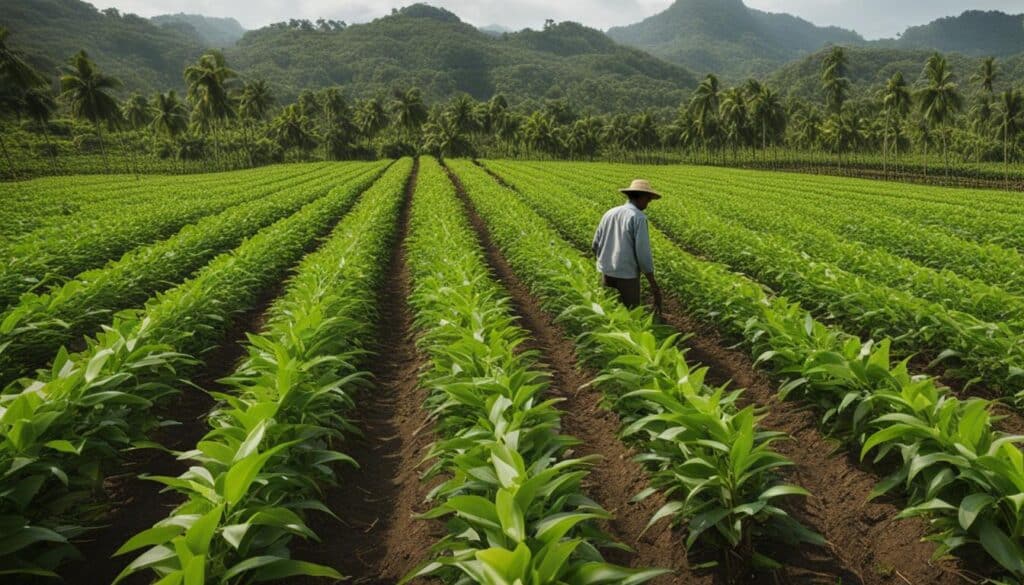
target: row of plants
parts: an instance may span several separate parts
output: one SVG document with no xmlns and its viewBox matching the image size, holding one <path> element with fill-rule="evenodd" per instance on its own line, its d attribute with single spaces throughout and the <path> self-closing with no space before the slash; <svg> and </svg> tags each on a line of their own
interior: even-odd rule
<svg viewBox="0 0 1024 585">
<path fill-rule="evenodd" d="M 685 172 L 660 173 L 653 169 L 655 183 L 671 193 L 685 193 L 686 206 L 701 209 L 755 230 L 781 236 L 800 246 L 801 252 L 815 259 L 835 264 L 841 268 L 885 285 L 909 292 L 918 297 L 942 304 L 948 308 L 969 313 L 985 321 L 1007 321 L 1016 329 L 1024 328 L 1024 298 L 983 282 L 963 277 L 951 271 L 926 267 L 880 249 L 845 240 L 812 222 L 789 213 L 793 206 L 751 197 L 751 188 L 738 184 L 728 189 L 707 190 L 692 183 Z M 618 185 L 639 173 L 635 167 L 604 165 L 588 167 L 588 174 Z M 533 177 L 564 177 L 572 181 L 572 171 L 566 167 L 545 165 L 517 165 L 515 170 Z M 568 181 L 563 184 L 578 194 L 585 196 Z M 505 168 L 501 162 L 489 163 L 500 172 Z"/>
<path fill-rule="evenodd" d="M 169 422 L 158 420 L 155 406 L 174 394 L 180 383 L 198 370 L 200 356 L 220 343 L 234 316 L 255 305 L 260 293 L 274 285 L 336 221 L 352 200 L 347 189 L 341 188 L 303 207 L 295 214 L 264 229 L 232 251 L 216 257 L 190 280 L 149 300 L 143 308 L 119 312 L 95 337 L 87 339 L 85 350 L 73 354 L 62 348 L 57 354 L 49 371 L 40 371 L 37 379 L 25 378 L 9 385 L 0 396 L 0 533 L 6 536 L 0 552 L 0 572 L 50 575 L 63 560 L 78 554 L 71 541 L 85 534 L 88 526 L 102 520 L 105 507 L 92 505 L 102 494 L 102 480 L 120 464 L 124 449 L 145 446 L 150 431 Z"/>
<path fill-rule="evenodd" d="M 622 436 L 640 452 L 639 459 L 651 470 L 652 488 L 639 495 L 643 498 L 660 488 L 670 501 L 651 518 L 652 523 L 668 516 L 688 526 L 687 547 L 700 541 L 719 550 L 728 574 L 736 577 L 738 568 L 776 569 L 780 564 L 766 552 L 775 543 L 798 545 L 802 543 L 825 544 L 823 539 L 791 518 L 780 505 L 784 497 L 809 495 L 800 487 L 782 483 L 779 470 L 793 463 L 772 449 L 772 444 L 786 435 L 760 428 L 761 414 L 753 406 L 739 407 L 742 391 L 704 384 L 705 368 L 691 366 L 679 344 L 679 335 L 656 325 L 645 309 L 628 310 L 611 297 L 596 277 L 592 263 L 546 225 L 546 221 L 482 171 L 465 162 L 451 163 L 496 243 L 516 271 L 549 312 L 558 316 L 576 341 L 578 354 L 599 373 L 594 383 L 603 391 L 606 402 L 623 420 Z"/>
<path fill-rule="evenodd" d="M 419 346 L 430 361 L 420 381 L 430 391 L 425 405 L 440 437 L 429 450 L 426 477 L 447 477 L 429 495 L 436 505 L 422 517 L 446 519 L 449 534 L 432 548 L 432 559 L 412 571 L 403 582 L 425 576 L 440 576 L 445 582 L 537 585 L 557 583 L 580 585 L 643 583 L 667 571 L 656 569 L 630 569 L 605 562 L 599 549 L 616 545 L 594 523 L 611 515 L 583 493 L 582 486 L 593 458 L 572 456 L 571 450 L 579 441 L 562 433 L 557 400 L 543 396 L 549 386 L 549 375 L 541 369 L 536 351 L 520 349 L 529 334 L 515 322 L 507 295 L 491 277 L 481 249 L 440 165 L 432 159 L 423 159 L 413 204 L 407 252 L 414 287 L 409 299 L 414 311 Z"/>
<path fill-rule="evenodd" d="M 922 353 L 942 364 L 947 372 L 972 382 L 979 381 L 991 388 L 1012 395 L 1024 389 L 1024 348 L 1018 343 L 1020 327 L 1003 321 L 984 321 L 972 315 L 949 309 L 940 302 L 929 301 L 846 270 L 833 263 L 815 260 L 813 252 L 805 252 L 788 236 L 755 232 L 737 223 L 723 219 L 679 197 L 668 197 L 652 208 L 651 219 L 671 238 L 687 249 L 749 275 L 777 291 L 803 303 L 813 314 L 869 337 L 892 337 L 892 348 L 904 356 Z M 600 195 L 593 195 L 590 200 L 610 206 L 622 201 L 615 191 L 616 181 L 591 178 L 590 186 L 601 185 Z M 568 176 L 565 181 L 578 183 Z"/>
<path fill-rule="evenodd" d="M 89 217 L 82 222 L 73 222 L 33 231 L 30 237 L 21 238 L 2 250 L 5 260 L 0 266 L 0 306 L 12 305 L 21 293 L 42 288 L 101 265 L 140 245 L 169 237 L 188 224 L 236 205 L 270 195 L 288 184 L 309 180 L 301 170 L 298 178 L 294 171 L 282 175 L 272 173 L 251 183 L 212 191 L 204 186 L 192 187 L 186 182 L 166 186 L 159 200 L 142 208 L 124 208 L 112 201 L 108 212 Z M 330 170 L 325 166 L 316 172 L 329 175 Z"/>
<path fill-rule="evenodd" d="M 122 204 L 136 205 L 151 202 L 161 196 L 162 192 L 175 178 L 156 175 L 143 177 L 94 175 L 77 177 L 73 180 L 55 177 L 12 183 L 0 183 L 0 197 L 6 203 L 0 213 L 0 241 L 23 237 L 36 229 L 75 219 L 76 220 L 109 211 L 109 201 L 118 201 Z M 209 176 L 197 177 L 195 183 L 208 186 L 232 182 L 226 177 Z"/>
<path fill-rule="evenodd" d="M 363 370 L 377 307 L 373 293 L 383 281 L 386 264 L 380 261 L 379 252 L 390 248 L 396 236 L 397 219 L 413 161 L 403 158 L 365 192 L 356 207 L 335 228 L 323 247 L 301 261 L 283 296 L 272 305 L 263 332 L 249 334 L 246 356 L 232 375 L 223 381 L 229 389 L 212 393 L 219 401 L 208 419 L 210 430 L 193 448 L 176 455 L 192 466 L 178 477 L 150 477 L 183 496 L 184 501 L 164 519 L 129 539 L 116 553 L 122 555 L 143 550 L 122 572 L 115 583 L 136 572 L 149 572 L 158 583 L 245 583 L 281 579 L 298 575 L 343 579 L 334 568 L 293 559 L 288 545 L 294 538 L 319 540 L 305 520 L 312 511 L 345 515 L 345 510 L 329 510 L 323 500 L 324 489 L 337 483 L 335 467 L 356 462 L 335 448 L 353 429 L 345 415 L 355 407 L 355 390 L 367 383 L 369 375 Z"/>
<path fill-rule="evenodd" d="M 911 374 L 906 360 L 895 361 L 890 354 L 891 339 L 865 340 L 819 322 L 799 304 L 771 294 L 760 284 L 730 271 L 727 267 L 689 255 L 652 226 L 651 235 L 660 281 L 692 312 L 750 351 L 756 362 L 779 382 L 779 397 L 801 399 L 817 407 L 823 426 L 835 437 L 891 471 L 875 488 L 872 498 L 897 491 L 906 501 L 901 516 L 925 516 L 930 522 L 938 556 L 963 548 L 983 551 L 999 566 L 991 569 L 1020 580 L 1024 575 L 1024 461 L 1019 444 L 1024 438 L 996 431 L 990 402 L 977 398 L 962 400 L 932 377 Z M 501 176 L 514 184 L 520 197 L 557 227 L 581 252 L 589 249 L 594 229 L 603 211 L 599 201 L 577 196 L 554 181 L 536 183 L 511 171 Z M 601 194 L 608 187 L 581 174 L 575 180 L 592 194 Z"/>
<path fill-rule="evenodd" d="M 18 302 L 0 315 L 0 384 L 4 384 L 45 364 L 60 347 L 73 343 L 84 335 L 92 333 L 115 311 L 138 306 L 154 294 L 182 281 L 216 255 L 237 246 L 241 241 L 274 222 L 295 212 L 303 205 L 324 195 L 333 189 L 346 189 L 351 202 L 370 184 L 383 168 L 385 163 L 349 163 L 321 176 L 285 188 L 269 196 L 236 206 L 187 226 L 170 238 L 129 251 L 119 260 L 99 269 L 90 270 L 69 281 L 42 294 L 23 293 Z"/>
</svg>

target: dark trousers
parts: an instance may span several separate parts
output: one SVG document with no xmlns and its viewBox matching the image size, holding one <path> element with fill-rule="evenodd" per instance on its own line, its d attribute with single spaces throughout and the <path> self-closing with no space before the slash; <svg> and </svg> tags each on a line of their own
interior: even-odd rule
<svg viewBox="0 0 1024 585">
<path fill-rule="evenodd" d="M 626 279 L 603 275 L 603 285 L 616 290 L 622 303 L 628 308 L 632 309 L 639 306 L 641 298 L 641 287 L 640 278 Z"/>
</svg>

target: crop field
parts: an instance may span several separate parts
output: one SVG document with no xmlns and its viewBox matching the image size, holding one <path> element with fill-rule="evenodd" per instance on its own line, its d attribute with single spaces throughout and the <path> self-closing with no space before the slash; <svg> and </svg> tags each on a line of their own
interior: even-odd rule
<svg viewBox="0 0 1024 585">
<path fill-rule="evenodd" d="M 0 184 L 0 580 L 13 583 L 318 583 L 542 585 L 780 583 L 896 585 L 1023 582 L 1024 568 L 1024 221 L 1019 194 L 713 167 L 423 158 L 375 162 L 307 163 L 186 176 L 66 176 Z M 600 282 L 589 247 L 603 212 L 624 202 L 618 190 L 639 176 L 665 196 L 647 209 L 657 276 L 667 297 L 663 314 L 623 307 Z"/>
</svg>

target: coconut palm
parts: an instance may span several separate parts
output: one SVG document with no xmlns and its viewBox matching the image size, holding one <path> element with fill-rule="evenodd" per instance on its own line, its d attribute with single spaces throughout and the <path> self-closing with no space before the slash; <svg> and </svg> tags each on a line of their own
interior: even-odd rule
<svg viewBox="0 0 1024 585">
<path fill-rule="evenodd" d="M 695 90 L 690 102 L 690 111 L 694 116 L 700 130 L 701 142 L 707 158 L 710 148 L 717 142 L 719 130 L 719 100 L 720 84 L 718 78 L 712 74 L 708 74 L 699 84 Z"/>
<path fill-rule="evenodd" d="M 438 111 L 431 116 L 431 120 L 424 126 L 424 149 L 442 159 L 447 156 L 464 156 L 472 153 L 472 146 L 467 134 L 463 132 L 457 121 L 447 112 Z"/>
<path fill-rule="evenodd" d="M 307 155 L 317 144 L 312 121 L 302 113 L 301 109 L 298 105 L 293 103 L 286 107 L 274 120 L 271 127 L 271 134 L 285 150 L 292 148 L 298 149 L 302 155 Z"/>
<path fill-rule="evenodd" d="M 8 30 L 0 25 L 0 82 L 3 86 L 4 93 L 21 93 L 33 88 L 47 85 L 47 80 L 43 76 L 24 60 L 23 53 L 7 46 Z"/>
<path fill-rule="evenodd" d="M 186 130 L 188 123 L 188 112 L 184 103 L 180 101 L 175 91 L 171 90 L 165 94 L 161 93 L 155 94 L 152 100 L 150 127 L 156 134 L 165 136 L 173 140 Z"/>
<path fill-rule="evenodd" d="M 254 164 L 252 146 L 252 133 L 254 125 L 266 119 L 275 100 L 266 81 L 261 78 L 244 83 L 239 97 L 238 106 L 238 114 L 242 122 L 245 132 L 250 167 Z"/>
<path fill-rule="evenodd" d="M 762 152 L 767 150 L 767 140 L 770 129 L 774 137 L 784 133 L 787 119 L 786 111 L 778 94 L 765 85 L 756 82 L 752 84 L 749 80 L 747 84 L 748 107 L 751 121 L 755 129 L 760 131 L 761 145 Z"/>
<path fill-rule="evenodd" d="M 149 104 L 145 97 L 137 93 L 133 93 L 121 104 L 121 114 L 128 127 L 134 130 L 149 125 L 151 112 Z"/>
<path fill-rule="evenodd" d="M 364 100 L 359 107 L 356 114 L 357 124 L 361 133 L 368 141 L 372 141 L 378 134 L 386 128 L 389 122 L 387 112 L 381 100 L 377 98 Z"/>
<path fill-rule="evenodd" d="M 469 135 L 481 129 L 481 122 L 476 102 L 468 94 L 462 93 L 454 97 L 448 105 L 446 112 L 459 129 L 461 133 Z"/>
<path fill-rule="evenodd" d="M 223 54 L 218 51 L 210 51 L 203 55 L 195 62 L 185 69 L 184 76 L 188 88 L 187 97 L 193 108 L 192 122 L 202 131 L 213 133 L 215 151 L 220 155 L 218 136 L 219 130 L 225 122 L 236 115 L 235 105 L 231 95 L 229 85 L 231 80 L 237 77 L 237 73 L 228 67 Z"/>
<path fill-rule="evenodd" d="M 393 93 L 392 114 L 395 123 L 400 130 L 405 140 L 411 142 L 427 120 L 429 113 L 419 88 L 414 87 L 403 91 L 396 88 Z"/>
<path fill-rule="evenodd" d="M 892 133 L 898 134 L 894 144 L 897 163 L 899 156 L 899 146 L 898 141 L 899 128 L 911 108 L 912 98 L 909 87 L 901 72 L 896 72 L 888 80 L 882 94 L 882 101 L 885 120 L 883 143 L 883 170 L 887 173 L 887 162 L 889 138 Z"/>
<path fill-rule="evenodd" d="M 984 93 L 990 96 L 994 94 L 994 86 L 998 76 L 998 69 L 995 57 L 990 57 L 985 58 L 982 62 L 977 73 L 971 76 L 970 81 L 978 83 Z"/>
<path fill-rule="evenodd" d="M 1019 91 L 1011 89 L 1003 92 L 995 106 L 998 129 L 1003 141 L 1004 175 L 1005 188 L 1009 188 L 1009 145 L 1024 127 L 1024 96 Z"/>
<path fill-rule="evenodd" d="M 105 168 L 109 173 L 109 168 L 103 136 L 103 126 L 115 126 L 121 117 L 117 100 L 110 92 L 120 87 L 121 82 L 114 77 L 103 74 L 83 50 L 74 55 L 60 78 L 61 92 L 60 98 L 68 104 L 72 116 L 92 123 L 96 131 Z"/>
<path fill-rule="evenodd" d="M 821 74 L 822 88 L 824 92 L 827 111 L 834 114 L 841 113 L 846 99 L 850 84 L 847 74 L 848 59 L 845 50 L 841 47 L 834 47 L 824 59 Z"/>
<path fill-rule="evenodd" d="M 945 58 L 938 53 L 934 53 L 928 60 L 924 69 L 924 75 L 927 85 L 918 92 L 921 113 L 928 124 L 940 134 L 946 173 L 948 178 L 949 171 L 948 148 L 946 127 L 956 113 L 962 109 L 963 100 L 958 90 L 958 86 Z"/>
<path fill-rule="evenodd" d="M 58 107 L 51 92 L 39 86 L 26 91 L 22 98 L 22 106 L 27 116 L 41 128 L 46 142 L 48 155 L 51 160 L 52 168 L 54 173 L 58 173 L 56 154 L 56 149 L 50 138 L 49 129 L 49 121 Z"/>
<path fill-rule="evenodd" d="M 746 99 L 742 88 L 737 87 L 728 89 L 722 92 L 720 101 L 719 114 L 719 119 L 724 133 L 724 137 L 731 146 L 734 159 L 739 148 L 748 145 L 751 133 Z"/>
</svg>

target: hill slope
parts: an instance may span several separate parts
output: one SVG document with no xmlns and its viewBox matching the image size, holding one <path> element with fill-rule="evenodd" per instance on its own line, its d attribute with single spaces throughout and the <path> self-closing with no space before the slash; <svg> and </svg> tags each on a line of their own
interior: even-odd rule
<svg viewBox="0 0 1024 585">
<path fill-rule="evenodd" d="M 10 32 L 9 43 L 27 53 L 30 62 L 42 71 L 51 74 L 78 50 L 85 49 L 104 71 L 121 79 L 127 88 L 148 92 L 181 86 L 183 67 L 202 53 L 202 40 L 178 28 L 164 28 L 136 15 L 122 15 L 114 10 L 100 11 L 90 4 L 76 0 L 0 0 L 0 26 L 5 26 Z"/>
<path fill-rule="evenodd" d="M 774 14 L 748 8 L 741 0 L 678 0 L 665 11 L 629 26 L 611 28 L 607 34 L 618 42 L 639 48 L 700 73 L 714 72 L 730 80 L 736 80 L 751 76 L 763 76 L 786 62 L 819 49 L 827 43 L 842 44 L 863 43 L 858 33 L 834 27 L 818 27 L 802 19 L 786 14 Z"/>
<path fill-rule="evenodd" d="M 149 20 L 162 27 L 172 27 L 184 25 L 191 28 L 198 37 L 207 45 L 218 47 L 227 47 L 232 45 L 240 39 L 246 31 L 235 18 L 219 18 L 193 14 L 178 13 L 155 16 Z"/>
<path fill-rule="evenodd" d="M 567 97 L 577 106 L 606 111 L 620 108 L 675 107 L 695 83 L 694 76 L 680 66 L 669 64 L 637 50 L 619 46 L 599 31 L 573 23 L 562 23 L 540 31 L 527 30 L 495 36 L 460 21 L 452 12 L 423 5 L 413 5 L 383 18 L 331 32 L 279 25 L 248 32 L 227 54 L 230 62 L 243 72 L 270 80 L 284 98 L 294 97 L 301 89 L 337 85 L 347 86 L 351 95 L 366 96 L 387 92 L 394 87 L 420 86 L 429 100 L 443 99 L 461 91 L 483 100 L 501 91 L 514 103 L 549 97 Z"/>
<path fill-rule="evenodd" d="M 1011 15 L 998 11 L 966 11 L 958 16 L 937 19 L 925 25 L 908 28 L 893 45 L 905 48 L 923 48 L 981 56 L 985 55 L 1008 56 L 1024 52 L 1024 14 Z"/>
</svg>

